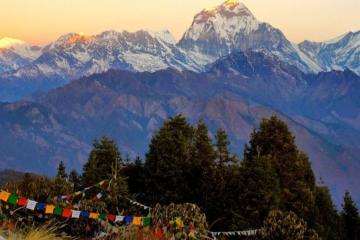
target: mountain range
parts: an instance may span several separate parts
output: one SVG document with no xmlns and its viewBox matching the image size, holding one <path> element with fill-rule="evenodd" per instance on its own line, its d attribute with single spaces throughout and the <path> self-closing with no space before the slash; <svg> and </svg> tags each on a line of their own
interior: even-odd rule
<svg viewBox="0 0 360 240">
<path fill-rule="evenodd" d="M 233 0 L 229 0 L 217 7 L 203 10 L 194 17 L 193 23 L 178 42 L 174 38 L 169 31 L 155 32 L 141 30 L 136 33 L 108 31 L 92 36 L 74 33 L 66 34 L 55 41 L 43 47 L 32 46 L 22 41 L 6 38 L 0 40 L 0 101 L 14 101 L 37 92 L 46 91 L 63 85 L 74 79 L 81 77 L 114 69 L 145 72 L 152 72 L 171 67 L 180 70 L 189 70 L 199 72 L 206 71 L 206 66 L 227 55 L 234 51 L 244 51 L 248 50 L 259 51 L 276 56 L 282 61 L 288 62 L 306 73 L 317 73 L 323 71 L 350 69 L 360 75 L 360 32 L 351 32 L 330 41 L 319 43 L 307 41 L 297 44 L 290 42 L 281 31 L 267 23 L 259 21 L 244 4 Z"/>
<path fill-rule="evenodd" d="M 218 7 L 204 10 L 195 16 L 193 23 L 178 43 L 168 31 L 159 32 L 141 31 L 134 33 L 109 31 L 93 36 L 78 34 L 67 34 L 47 46 L 35 47 L 18 40 L 8 39 L 0 41 L 0 133 L 0 168 L 53 174 L 59 162 L 63 160 L 69 168 L 79 169 L 86 160 L 93 141 L 105 133 L 116 140 L 123 154 L 144 155 L 152 135 L 168 117 L 182 113 L 194 124 L 201 118 L 206 122 L 213 136 L 219 126 L 227 131 L 232 141 L 232 150 L 240 155 L 253 129 L 257 127 L 262 118 L 276 114 L 287 123 L 296 136 L 297 143 L 310 157 L 317 177 L 330 186 L 335 202 L 339 204 L 345 190 L 350 190 L 360 204 L 359 176 L 360 164 L 358 157 L 360 153 L 360 65 L 359 56 L 360 32 L 347 34 L 331 41 L 320 43 L 306 41 L 300 44 L 290 43 L 280 30 L 257 20 L 244 4 L 229 0 Z"/>
</svg>

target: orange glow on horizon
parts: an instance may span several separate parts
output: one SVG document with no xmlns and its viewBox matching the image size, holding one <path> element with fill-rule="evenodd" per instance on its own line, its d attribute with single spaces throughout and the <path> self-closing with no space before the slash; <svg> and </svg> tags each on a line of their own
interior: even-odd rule
<svg viewBox="0 0 360 240">
<path fill-rule="evenodd" d="M 23 40 L 35 44 L 43 45 L 55 40 L 62 35 L 72 32 L 86 32 L 89 36 L 109 30 L 121 31 L 125 30 L 132 32 L 143 29 L 158 30 L 168 29 L 174 35 L 176 39 L 180 39 L 185 31 L 191 25 L 194 15 L 205 9 L 210 9 L 226 1 L 224 0 L 183 0 L 179 1 L 171 0 L 129 0 L 78 0 L 74 1 L 68 0 L 12 0 L 10 1 L 2 1 L 0 7 L 0 21 L 2 25 L 0 31 L 0 38 L 7 37 Z M 260 21 L 267 22 L 280 29 L 284 32 L 288 39 L 294 42 L 299 42 L 304 40 L 321 41 L 331 39 L 349 31 L 360 31 L 359 15 L 360 9 L 360 0 L 304 0 L 300 1 L 278 0 L 241 0 Z M 228 0 L 230 6 L 234 0 Z"/>
</svg>

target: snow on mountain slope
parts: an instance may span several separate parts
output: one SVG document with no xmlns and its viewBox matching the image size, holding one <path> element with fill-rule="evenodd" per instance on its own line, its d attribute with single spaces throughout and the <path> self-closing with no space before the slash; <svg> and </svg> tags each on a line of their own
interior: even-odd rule
<svg viewBox="0 0 360 240">
<path fill-rule="evenodd" d="M 258 21 L 248 8 L 244 4 L 234 0 L 228 0 L 221 5 L 210 9 L 205 9 L 196 15 L 191 26 L 186 32 L 180 41 L 179 46 L 196 55 L 196 53 L 203 54 L 217 58 L 224 56 L 234 51 L 245 51 L 250 49 L 263 51 L 274 54 L 282 60 L 290 63 L 307 72 L 314 72 L 317 70 L 312 68 L 299 56 L 298 51 L 294 48 L 293 44 L 289 42 L 281 31 L 273 27 L 269 24 Z"/>
<path fill-rule="evenodd" d="M 148 71 L 152 72 L 169 67 L 172 67 L 180 70 L 185 69 L 196 70 L 200 68 L 195 62 L 188 58 L 185 52 L 177 48 L 175 40 L 169 31 L 157 32 L 141 31 L 130 33 L 125 31 L 121 33 L 113 31 L 104 32 L 98 35 L 88 36 L 81 34 L 72 33 L 62 36 L 56 41 L 43 48 L 43 54 L 32 63 L 30 67 L 37 68 L 46 76 L 62 74 L 70 78 L 76 78 L 85 75 L 102 72 L 112 68 L 129 70 L 134 71 Z M 21 77 L 20 68 L 16 74 Z"/>
<path fill-rule="evenodd" d="M 334 39 L 324 42 L 315 42 L 305 41 L 299 44 L 299 48 L 303 53 L 314 61 L 323 71 L 338 70 L 343 70 L 348 68 L 354 71 L 358 74 L 360 74 L 360 31 L 356 32 L 350 32 L 340 36 Z"/>
<path fill-rule="evenodd" d="M 13 70 L 31 63 L 31 62 L 41 55 L 41 48 L 33 46 L 31 46 L 27 43 L 21 40 L 6 37 L 1 39 L 0 40 L 0 73 Z"/>
</svg>

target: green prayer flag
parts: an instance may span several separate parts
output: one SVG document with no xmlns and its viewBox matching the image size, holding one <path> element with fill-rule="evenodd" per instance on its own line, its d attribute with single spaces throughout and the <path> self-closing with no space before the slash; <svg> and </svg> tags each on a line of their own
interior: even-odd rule
<svg viewBox="0 0 360 240">
<path fill-rule="evenodd" d="M 8 199 L 8 203 L 14 205 L 16 205 L 17 204 L 18 198 L 16 195 L 12 194 L 11 194 Z"/>
<path fill-rule="evenodd" d="M 143 217 L 143 226 L 149 226 L 151 222 L 151 218 L 149 217 Z"/>
<path fill-rule="evenodd" d="M 99 219 L 104 220 L 108 219 L 107 218 L 107 214 L 103 213 L 102 212 L 99 216 Z"/>
<path fill-rule="evenodd" d="M 59 207 L 56 207 L 53 212 L 53 214 L 58 216 L 62 216 L 63 208 Z"/>
</svg>

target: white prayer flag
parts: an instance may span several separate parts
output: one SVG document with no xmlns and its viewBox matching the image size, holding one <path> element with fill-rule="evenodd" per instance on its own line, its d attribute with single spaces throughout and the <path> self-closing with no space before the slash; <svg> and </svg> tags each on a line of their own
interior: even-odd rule
<svg viewBox="0 0 360 240">
<path fill-rule="evenodd" d="M 37 202 L 32 200 L 28 200 L 26 208 L 32 210 L 34 210 L 36 206 Z"/>
<path fill-rule="evenodd" d="M 122 222 L 124 220 L 124 216 L 116 216 L 115 221 L 116 222 Z"/>
<path fill-rule="evenodd" d="M 80 216 L 80 211 L 72 210 L 72 218 L 79 218 Z"/>
</svg>

